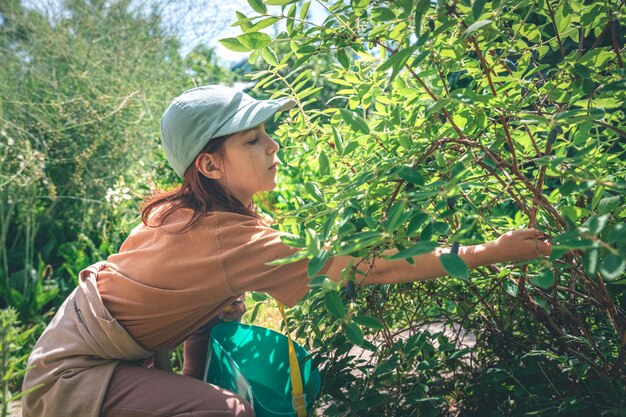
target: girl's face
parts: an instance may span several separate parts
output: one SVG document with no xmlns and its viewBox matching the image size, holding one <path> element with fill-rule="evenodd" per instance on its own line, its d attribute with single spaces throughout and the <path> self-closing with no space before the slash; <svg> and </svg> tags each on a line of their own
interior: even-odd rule
<svg viewBox="0 0 626 417">
<path fill-rule="evenodd" d="M 233 134 L 224 143 L 221 161 L 214 161 L 218 167 L 221 175 L 217 179 L 224 188 L 228 192 L 248 207 L 254 194 L 261 191 L 269 191 L 275 188 L 278 163 L 276 153 L 280 146 L 266 133 L 263 124 L 253 129 Z"/>
</svg>

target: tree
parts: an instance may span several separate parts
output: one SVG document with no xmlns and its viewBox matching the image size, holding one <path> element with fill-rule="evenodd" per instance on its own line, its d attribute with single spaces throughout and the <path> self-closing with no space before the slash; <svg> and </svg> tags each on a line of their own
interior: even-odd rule
<svg viewBox="0 0 626 417">
<path fill-rule="evenodd" d="M 291 313 L 300 323 L 299 334 L 315 349 L 325 371 L 324 401 L 327 415 L 437 415 L 452 415 L 454 410 L 469 415 L 618 415 L 623 412 L 626 384 L 625 244 L 624 161 L 625 154 L 623 40 L 624 2 L 532 0 L 388 1 L 319 1 L 329 13 L 323 25 L 305 21 L 310 1 L 248 0 L 257 14 L 238 18 L 243 34 L 222 41 L 233 50 L 255 51 L 270 67 L 251 75 L 259 90 L 295 98 L 298 105 L 277 133 L 283 145 L 282 157 L 288 165 L 276 203 L 285 209 L 278 220 L 295 236 L 286 242 L 303 249 L 301 256 L 308 257 L 312 291 L 306 302 Z M 470 272 L 454 254 L 442 261 L 451 278 L 432 282 L 384 287 L 360 287 L 363 277 L 345 270 L 346 290 L 339 289 L 317 271 L 335 254 L 356 254 L 372 260 L 386 248 L 395 247 L 404 259 L 445 243 L 467 244 L 487 240 L 508 229 L 531 225 L 552 235 L 555 249 L 550 259 L 523 265 L 499 265 Z M 340 88 L 329 103 L 315 100 L 319 85 L 307 79 L 308 63 L 321 53 L 336 57 L 323 79 Z M 432 320 L 476 335 L 476 346 L 462 347 L 459 334 L 422 330 Z M 287 28 L 272 39 L 259 29 L 282 20 Z M 372 351 L 368 360 L 353 356 L 353 345 Z"/>
</svg>

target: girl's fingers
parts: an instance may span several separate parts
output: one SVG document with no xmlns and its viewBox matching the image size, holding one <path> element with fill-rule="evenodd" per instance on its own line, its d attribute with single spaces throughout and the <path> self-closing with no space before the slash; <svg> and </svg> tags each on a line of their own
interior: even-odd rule
<svg viewBox="0 0 626 417">
<path fill-rule="evenodd" d="M 549 242 L 541 241 L 541 240 L 537 242 L 537 247 L 539 252 L 543 255 L 550 255 L 550 254 L 552 250 L 552 246 Z"/>
<path fill-rule="evenodd" d="M 524 229 L 520 231 L 520 234 L 526 239 L 539 239 L 541 240 L 546 239 L 550 240 L 551 236 L 546 233 L 543 232 L 532 228 L 528 229 Z"/>
</svg>

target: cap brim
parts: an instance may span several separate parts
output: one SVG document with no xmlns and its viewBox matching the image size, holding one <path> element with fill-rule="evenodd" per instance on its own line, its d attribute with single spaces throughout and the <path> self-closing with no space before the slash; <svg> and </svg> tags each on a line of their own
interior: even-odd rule
<svg viewBox="0 0 626 417">
<path fill-rule="evenodd" d="M 297 103 L 294 99 L 290 98 L 279 98 L 281 99 L 273 100 L 279 103 L 281 107 L 280 107 L 279 111 L 285 111 L 289 110 L 293 108 L 297 105 Z"/>
<path fill-rule="evenodd" d="M 213 137 L 221 137 L 243 131 L 251 129 L 263 123 L 272 117 L 276 113 L 280 111 L 286 111 L 291 109 L 296 106 L 296 101 L 290 98 L 280 98 L 282 99 L 256 101 L 249 105 L 237 111 L 230 120 L 223 124 Z"/>
</svg>

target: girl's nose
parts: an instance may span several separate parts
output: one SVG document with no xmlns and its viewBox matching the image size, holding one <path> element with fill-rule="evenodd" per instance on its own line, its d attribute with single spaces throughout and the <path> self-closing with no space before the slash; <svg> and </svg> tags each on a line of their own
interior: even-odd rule
<svg viewBox="0 0 626 417">
<path fill-rule="evenodd" d="M 280 145 L 268 135 L 267 138 L 269 139 L 268 150 L 268 154 L 270 155 L 275 153 L 280 149 Z"/>
</svg>

